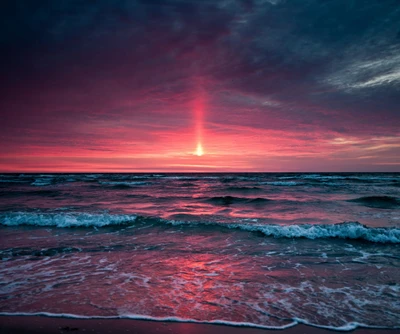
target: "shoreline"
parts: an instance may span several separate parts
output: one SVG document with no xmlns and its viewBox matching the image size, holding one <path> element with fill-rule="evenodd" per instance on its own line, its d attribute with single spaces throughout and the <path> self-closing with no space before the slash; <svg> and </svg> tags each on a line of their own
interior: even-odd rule
<svg viewBox="0 0 400 334">
<path fill-rule="evenodd" d="M 233 326 L 221 324 L 208 324 L 184 322 L 126 319 L 82 319 L 58 317 L 51 317 L 40 315 L 29 316 L 15 315 L 0 316 L 0 334 L 19 334 L 28 333 L 32 334 L 41 333 L 45 334 L 80 333 L 92 333 L 107 334 L 111 333 L 164 334 L 198 334 L 202 333 L 207 334 L 279 334 L 323 334 L 334 333 L 377 334 L 392 334 L 399 333 L 400 329 L 387 329 L 359 328 L 349 331 L 338 331 L 330 329 L 325 329 L 301 324 L 285 329 L 265 329 L 253 327 L 241 326 Z"/>
</svg>

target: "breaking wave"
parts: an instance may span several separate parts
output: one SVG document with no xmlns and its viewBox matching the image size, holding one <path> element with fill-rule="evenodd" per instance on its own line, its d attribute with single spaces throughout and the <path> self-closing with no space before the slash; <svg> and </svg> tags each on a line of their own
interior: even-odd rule
<svg viewBox="0 0 400 334">
<path fill-rule="evenodd" d="M 9 213 L 4 213 L 0 214 L 0 224 L 7 226 L 17 226 L 24 225 L 35 226 L 58 227 L 66 228 L 69 227 L 99 227 L 115 225 L 124 225 L 129 224 L 135 221 L 137 217 L 136 215 L 119 215 L 103 213 L 82 213 L 78 212 L 70 213 L 48 213 L 26 212 L 11 212 Z"/>
<path fill-rule="evenodd" d="M 213 226 L 222 228 L 237 229 L 245 231 L 258 232 L 264 235 L 279 238 L 296 238 L 319 239 L 333 238 L 348 239 L 356 239 L 379 243 L 400 243 L 400 228 L 392 227 L 369 227 L 356 222 L 348 222 L 330 225 L 310 224 L 281 225 L 271 224 L 233 223 L 203 222 L 197 222 L 170 220 L 158 218 L 149 218 L 128 214 L 86 213 L 75 212 L 73 213 L 62 213 L 14 212 L 10 212 L 0 214 L 0 225 L 9 226 L 18 226 L 23 225 L 34 226 L 67 228 L 72 227 L 98 227 L 132 225 L 139 221 L 146 223 L 147 220 L 152 223 L 175 225 Z"/>
<path fill-rule="evenodd" d="M 400 243 L 400 228 L 373 228 L 365 226 L 357 222 L 348 222 L 332 225 L 311 225 L 307 224 L 301 225 L 290 225 L 286 226 L 276 225 L 244 225 L 230 224 L 230 227 L 251 231 L 257 231 L 261 232 L 267 236 L 271 236 L 279 238 L 304 238 L 311 239 L 330 238 L 353 239 L 358 239 L 381 243 Z"/>
<path fill-rule="evenodd" d="M 200 223 L 203 225 L 221 226 L 233 229 L 240 229 L 246 231 L 259 232 L 266 236 L 271 236 L 277 238 L 295 238 L 318 239 L 336 238 L 345 239 L 357 239 L 380 243 L 400 243 L 400 229 L 392 227 L 388 228 L 382 227 L 376 228 L 368 227 L 357 222 L 347 222 L 331 225 L 307 224 L 284 225 L 268 224 L 263 225 L 253 224 L 248 224 L 240 223 L 230 224 L 212 223 Z M 166 221 L 167 223 L 175 225 L 184 225 L 188 224 L 193 225 L 194 223 L 179 221 Z M 200 225 L 198 222 L 194 224 Z"/>
</svg>

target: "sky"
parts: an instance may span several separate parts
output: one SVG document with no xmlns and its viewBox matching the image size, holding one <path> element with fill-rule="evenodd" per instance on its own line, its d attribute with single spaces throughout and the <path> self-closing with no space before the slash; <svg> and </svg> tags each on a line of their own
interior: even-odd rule
<svg viewBox="0 0 400 334">
<path fill-rule="evenodd" d="M 307 172 L 400 171 L 400 2 L 396 0 L 100 0 L 7 1 L 0 3 L 0 172 Z"/>
</svg>

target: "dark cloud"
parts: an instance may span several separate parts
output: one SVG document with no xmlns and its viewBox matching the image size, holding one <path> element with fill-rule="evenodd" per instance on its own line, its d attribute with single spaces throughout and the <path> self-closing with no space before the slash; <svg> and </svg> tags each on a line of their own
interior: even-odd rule
<svg viewBox="0 0 400 334">
<path fill-rule="evenodd" d="M 27 140 L 40 131 L 44 142 L 49 140 L 51 129 L 62 127 L 62 142 L 68 142 L 68 136 L 82 136 L 84 142 L 88 134 L 77 131 L 84 124 L 97 124 L 117 118 L 126 126 L 136 124 L 151 132 L 150 125 L 166 130 L 189 128 L 192 124 L 192 102 L 198 92 L 204 90 L 207 96 L 208 110 L 206 121 L 213 127 L 242 125 L 250 128 L 270 130 L 277 129 L 294 132 L 315 131 L 347 136 L 356 135 L 365 136 L 398 135 L 400 95 L 400 41 L 399 36 L 400 6 L 398 0 L 236 0 L 113 0 L 85 1 L 81 0 L 37 1 L 3 1 L 0 6 L 0 87 L 2 94 L 0 101 L 3 139 L 13 143 L 17 133 L 21 140 Z"/>
</svg>

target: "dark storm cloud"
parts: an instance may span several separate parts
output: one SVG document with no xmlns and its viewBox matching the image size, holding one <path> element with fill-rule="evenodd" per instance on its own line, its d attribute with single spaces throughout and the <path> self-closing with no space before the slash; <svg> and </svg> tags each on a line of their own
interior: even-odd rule
<svg viewBox="0 0 400 334">
<path fill-rule="evenodd" d="M 180 90 L 182 85 L 179 81 L 189 77 L 201 66 L 202 58 L 197 49 L 211 49 L 221 37 L 229 33 L 229 25 L 235 16 L 214 2 L 160 1 L 34 1 L 9 2 L 2 12 L 2 48 L 1 52 L 3 71 L 8 77 L 4 87 L 13 94 L 25 93 L 25 85 L 30 89 L 37 87 L 40 92 L 44 88 L 63 90 L 77 84 L 89 91 L 93 89 L 103 95 L 96 81 L 112 83 L 110 89 L 116 89 L 120 92 L 126 90 L 136 95 L 169 93 L 171 88 Z"/>
<path fill-rule="evenodd" d="M 190 75 L 195 70 L 224 83 L 224 87 L 236 88 L 244 92 L 275 95 L 286 98 L 307 93 L 322 93 L 330 87 L 361 99 L 364 95 L 359 91 L 371 88 L 378 92 L 378 86 L 386 86 L 380 92 L 387 92 L 387 88 L 398 89 L 398 68 L 400 61 L 398 55 L 400 42 L 397 37 L 400 19 L 400 6 L 398 1 L 351 1 L 345 0 L 323 1 L 314 0 L 226 1 L 148 1 L 65 1 L 9 1 L 2 4 L 2 55 L 24 67 L 44 71 L 54 70 L 53 66 L 64 64 L 87 65 L 102 70 L 113 68 L 121 61 L 125 71 L 131 73 L 139 67 L 135 63 L 146 60 L 147 71 L 154 65 L 150 60 L 157 59 L 165 66 L 165 72 L 172 70 Z M 198 59 L 190 58 L 190 68 L 180 68 L 179 65 L 186 65 L 184 56 L 197 52 Z"/>
<path fill-rule="evenodd" d="M 221 74 L 221 78 L 232 78 L 229 87 L 245 94 L 254 94 L 285 102 L 285 108 L 290 101 L 298 104 L 298 111 L 305 109 L 312 113 L 331 111 L 334 115 L 339 109 L 345 118 L 350 114 L 365 117 L 370 123 L 378 111 L 393 119 L 399 112 L 398 108 L 400 89 L 400 46 L 396 36 L 400 18 L 400 5 L 398 1 L 309 1 L 291 1 L 287 0 L 271 5 L 264 2 L 243 18 L 242 25 L 237 25 L 231 41 L 232 55 L 236 62 L 234 69 Z M 395 120 L 398 126 L 399 116 Z"/>
</svg>

